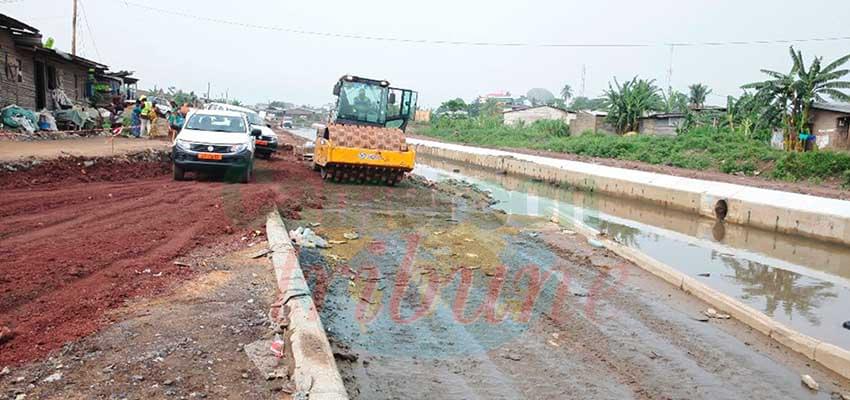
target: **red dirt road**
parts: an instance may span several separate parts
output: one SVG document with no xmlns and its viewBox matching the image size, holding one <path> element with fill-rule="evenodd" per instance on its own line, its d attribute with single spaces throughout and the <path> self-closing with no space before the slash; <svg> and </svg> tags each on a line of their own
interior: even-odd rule
<svg viewBox="0 0 850 400">
<path fill-rule="evenodd" d="M 80 160 L 67 160 L 72 166 L 56 169 L 55 162 L 49 164 L 55 175 L 32 184 L 33 176 L 46 176 L 35 171 L 0 174 L 0 326 L 10 326 L 14 336 L 0 345 L 0 365 L 17 364 L 40 358 L 70 341 L 93 332 L 105 323 L 104 312 L 121 305 L 129 298 L 157 293 L 192 275 L 193 269 L 175 265 L 173 261 L 194 251 L 224 243 L 239 242 L 241 237 L 262 226 L 265 213 L 276 205 L 291 216 L 303 207 L 321 207 L 319 176 L 288 156 L 269 162 L 257 162 L 254 182 L 247 185 L 228 184 L 220 181 L 172 182 L 167 163 L 153 161 L 124 164 L 118 168 L 101 159 L 83 174 L 77 164 Z"/>
</svg>

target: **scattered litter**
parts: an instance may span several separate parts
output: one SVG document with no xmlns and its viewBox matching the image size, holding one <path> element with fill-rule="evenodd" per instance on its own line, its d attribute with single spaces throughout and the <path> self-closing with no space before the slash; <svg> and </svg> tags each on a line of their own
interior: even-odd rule
<svg viewBox="0 0 850 400">
<path fill-rule="evenodd" d="M 532 238 L 536 238 L 540 235 L 539 234 L 538 232 L 528 232 L 528 236 L 530 236 Z"/>
<path fill-rule="evenodd" d="M 554 339 L 558 339 L 559 338 L 559 334 L 556 332 L 551 334 Z"/>
<path fill-rule="evenodd" d="M 712 275 L 709 273 L 699 273 L 698 276 L 703 277 L 709 277 Z"/>
<path fill-rule="evenodd" d="M 343 237 L 348 240 L 356 240 L 360 237 L 358 233 L 354 232 L 348 232 L 343 234 Z"/>
<path fill-rule="evenodd" d="M 474 240 L 470 238 L 465 238 L 463 240 L 466 242 L 470 242 L 468 243 L 474 242 Z"/>
<path fill-rule="evenodd" d="M 502 357 L 512 361 L 520 361 L 521 359 L 522 358 L 518 355 L 514 353 L 505 353 L 507 354 L 503 354 Z"/>
<path fill-rule="evenodd" d="M 707 317 L 711 318 L 720 319 L 727 319 L 731 318 L 730 315 L 726 314 L 720 313 L 716 310 L 712 308 L 708 308 L 708 309 L 704 311 L 704 313 Z"/>
<path fill-rule="evenodd" d="M 43 379 L 43 382 L 47 383 L 56 382 L 62 379 L 63 375 L 60 371 L 50 375 Z"/>
<path fill-rule="evenodd" d="M 25 400 L 27 397 L 27 395 L 22 393 L 16 395 L 15 400 Z"/>
<path fill-rule="evenodd" d="M 191 265 L 187 263 L 178 261 L 176 261 L 172 264 L 182 267 L 191 267 Z"/>
<path fill-rule="evenodd" d="M 810 375 L 806 374 L 802 375 L 801 379 L 803 384 L 804 384 L 810 389 L 814 391 L 818 391 L 819 389 L 819 385 Z"/>
<path fill-rule="evenodd" d="M 348 242 L 345 240 L 328 240 L 328 243 L 332 245 L 344 244 Z"/>
<path fill-rule="evenodd" d="M 0 370 L 0 376 L 4 376 L 10 374 L 11 372 L 10 368 L 7 366 Z"/>
<path fill-rule="evenodd" d="M 473 253 L 465 253 L 466 257 L 473 258 L 478 258 L 479 256 L 477 254 Z"/>
<path fill-rule="evenodd" d="M 573 296 L 578 297 L 588 297 L 589 295 L 588 293 L 584 292 L 575 292 L 574 291 Z"/>
<path fill-rule="evenodd" d="M 437 231 L 433 232 L 433 235 L 437 236 L 441 235 L 446 232 L 444 231 Z"/>
<path fill-rule="evenodd" d="M 284 358 L 284 347 L 285 343 L 279 334 L 275 334 L 275 337 L 270 346 L 272 353 L 278 358 Z"/>
<path fill-rule="evenodd" d="M 592 247 L 599 248 L 603 248 L 604 246 L 601 242 L 595 239 L 588 239 L 588 245 L 589 243 Z"/>
<path fill-rule="evenodd" d="M 314 222 L 309 224 L 310 227 L 313 228 L 317 227 L 321 225 L 322 224 L 318 222 Z"/>
<path fill-rule="evenodd" d="M 560 345 L 552 340 L 549 340 L 548 343 L 553 346 L 556 347 L 560 347 Z"/>
<path fill-rule="evenodd" d="M 475 270 L 480 269 L 480 266 L 476 266 L 478 265 L 474 266 L 468 266 L 464 268 L 471 270 Z"/>
<path fill-rule="evenodd" d="M 250 255 L 251 260 L 252 259 L 256 259 L 267 255 L 273 252 L 272 251 L 271 249 L 262 249 Z"/>
<path fill-rule="evenodd" d="M 553 215 L 550 219 L 550 222 L 557 224 L 559 223 L 559 219 L 558 219 L 557 215 Z"/>
<path fill-rule="evenodd" d="M 700 315 L 693 318 L 693 319 L 699 322 L 707 322 L 711 319 L 709 317 L 702 315 Z"/>
<path fill-rule="evenodd" d="M 159 273 L 154 274 L 151 276 L 156 277 L 161 277 L 163 274 L 163 272 L 159 272 Z"/>
<path fill-rule="evenodd" d="M 315 233 L 309 228 L 298 227 L 296 230 L 290 231 L 290 236 L 293 242 L 301 247 L 310 248 L 326 248 L 330 247 L 329 243 Z"/>
<path fill-rule="evenodd" d="M 565 234 L 571 236 L 577 235 L 576 234 L 576 232 L 568 229 L 564 229 L 560 231 L 562 232 L 560 233 Z"/>
</svg>

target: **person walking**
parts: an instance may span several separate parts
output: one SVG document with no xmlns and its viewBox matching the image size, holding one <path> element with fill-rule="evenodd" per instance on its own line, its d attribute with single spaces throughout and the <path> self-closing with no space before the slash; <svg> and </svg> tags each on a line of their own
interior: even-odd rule
<svg viewBox="0 0 850 400">
<path fill-rule="evenodd" d="M 151 132 L 151 122 L 150 114 L 153 109 L 152 103 L 148 101 L 146 97 L 142 96 L 140 99 L 142 106 L 141 113 L 140 115 L 141 119 L 140 134 L 149 136 Z"/>
<path fill-rule="evenodd" d="M 131 130 L 132 134 L 135 138 L 139 138 L 141 134 L 141 124 L 142 102 L 141 100 L 137 100 L 132 111 L 131 118 Z"/>
</svg>

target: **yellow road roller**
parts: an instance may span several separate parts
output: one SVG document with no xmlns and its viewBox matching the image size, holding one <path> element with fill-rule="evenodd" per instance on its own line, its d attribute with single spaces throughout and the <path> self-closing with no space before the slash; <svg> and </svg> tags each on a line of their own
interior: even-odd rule
<svg viewBox="0 0 850 400">
<path fill-rule="evenodd" d="M 408 123 L 414 117 L 417 103 L 417 92 L 406 89 L 391 88 L 388 81 L 363 78 L 346 74 L 334 85 L 333 94 L 338 98 L 328 124 L 317 128 L 313 164 L 314 169 L 321 172 L 322 179 L 338 182 L 373 183 L 394 185 L 401 181 L 406 173 L 412 171 L 415 165 L 415 151 L 408 147 L 404 133 Z"/>
</svg>

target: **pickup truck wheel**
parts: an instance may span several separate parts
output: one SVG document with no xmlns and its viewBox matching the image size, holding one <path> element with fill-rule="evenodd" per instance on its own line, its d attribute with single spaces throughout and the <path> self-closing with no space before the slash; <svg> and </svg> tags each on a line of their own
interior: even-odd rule
<svg viewBox="0 0 850 400">
<path fill-rule="evenodd" d="M 252 177 L 253 167 L 253 163 L 250 163 L 244 170 L 240 178 L 240 183 L 249 183 Z"/>
<path fill-rule="evenodd" d="M 184 176 L 185 172 L 184 169 L 176 164 L 173 164 L 173 179 L 176 181 L 180 181 L 184 180 Z"/>
</svg>

